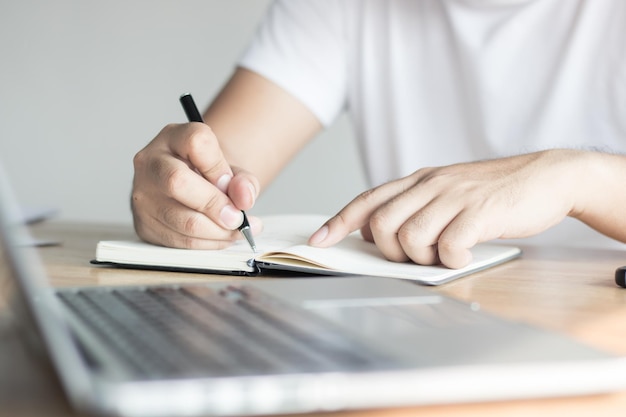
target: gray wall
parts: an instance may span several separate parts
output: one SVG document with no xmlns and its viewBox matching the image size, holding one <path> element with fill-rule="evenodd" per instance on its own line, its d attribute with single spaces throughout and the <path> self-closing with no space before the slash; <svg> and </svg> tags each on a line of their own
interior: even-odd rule
<svg viewBox="0 0 626 417">
<path fill-rule="evenodd" d="M 136 1 L 0 0 L 0 159 L 12 181 L 22 205 L 58 207 L 60 219 L 131 223 L 128 201 L 132 176 L 132 157 L 167 123 L 185 121 L 177 99 L 182 92 L 192 92 L 200 106 L 205 107 L 232 71 L 234 63 L 249 39 L 268 4 L 268 0 Z M 345 117 L 341 117 L 334 126 L 325 132 L 300 155 L 261 197 L 252 214 L 283 212 L 315 212 L 332 214 L 366 187 L 351 130 Z"/>
</svg>

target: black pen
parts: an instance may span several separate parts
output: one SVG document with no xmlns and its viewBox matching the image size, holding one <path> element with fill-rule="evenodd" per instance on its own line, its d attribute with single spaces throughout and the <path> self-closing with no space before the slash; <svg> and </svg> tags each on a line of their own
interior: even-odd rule
<svg viewBox="0 0 626 417">
<path fill-rule="evenodd" d="M 180 101 L 188 119 L 191 122 L 196 122 L 205 123 L 190 93 L 186 93 L 180 97 Z M 250 225 L 245 212 L 242 209 L 243 219 L 243 223 L 237 228 L 241 232 L 255 254 L 257 250 L 254 239 L 252 235 Z"/>
</svg>

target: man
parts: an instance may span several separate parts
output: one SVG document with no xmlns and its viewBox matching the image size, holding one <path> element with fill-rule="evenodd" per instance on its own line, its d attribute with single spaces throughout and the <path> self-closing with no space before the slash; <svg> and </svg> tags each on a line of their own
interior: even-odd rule
<svg viewBox="0 0 626 417">
<path fill-rule="evenodd" d="M 623 42 L 626 19 L 626 3 L 616 0 L 357 0 L 313 1 L 287 0 L 274 3 L 230 80 L 203 116 L 208 126 L 197 123 L 168 126 L 136 156 L 132 203 L 136 232 L 147 241 L 174 247 L 223 248 L 239 237 L 235 229 L 242 223 L 240 210 L 250 209 L 261 191 L 299 150 L 342 111 L 349 111 L 363 153 L 368 176 L 375 188 L 359 196 L 311 236 L 309 244 L 328 247 L 358 228 L 389 260 L 462 267 L 470 261 L 469 248 L 479 242 L 500 238 L 519 238 L 539 234 L 569 216 L 616 240 L 626 242 L 626 217 L 619 208 L 626 206 L 626 198 L 621 191 L 626 178 L 626 158 L 616 153 L 626 150 L 626 75 Z M 258 234 L 262 225 L 253 217 L 252 230 Z"/>
</svg>

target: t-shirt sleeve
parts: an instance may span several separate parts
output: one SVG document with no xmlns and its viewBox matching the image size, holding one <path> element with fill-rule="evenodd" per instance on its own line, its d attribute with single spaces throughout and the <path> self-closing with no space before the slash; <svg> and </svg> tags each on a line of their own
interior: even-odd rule
<svg viewBox="0 0 626 417">
<path fill-rule="evenodd" d="M 342 9 L 339 1 L 323 0 L 279 0 L 272 4 L 261 22 L 251 43 L 242 56 L 238 64 L 265 77 L 281 87 L 298 99 L 313 112 L 324 126 L 330 125 L 343 109 L 346 102 L 346 42 L 344 34 Z"/>
</svg>

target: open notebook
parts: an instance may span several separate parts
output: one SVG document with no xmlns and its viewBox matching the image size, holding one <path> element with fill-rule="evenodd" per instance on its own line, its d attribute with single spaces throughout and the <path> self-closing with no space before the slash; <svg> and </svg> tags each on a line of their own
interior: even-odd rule
<svg viewBox="0 0 626 417">
<path fill-rule="evenodd" d="M 443 266 L 424 266 L 411 263 L 399 263 L 387 261 L 374 244 L 366 241 L 356 232 L 331 248 L 315 248 L 306 244 L 308 237 L 327 220 L 327 216 L 317 215 L 282 215 L 263 218 L 264 232 L 255 238 L 259 251 L 254 255 L 245 241 L 240 241 L 227 249 L 210 251 L 167 248 L 138 241 L 102 241 L 98 243 L 94 263 L 99 263 L 129 267 L 255 276 L 264 271 L 283 270 L 330 275 L 366 274 L 375 276 L 407 279 L 430 285 L 437 285 L 504 262 L 520 256 L 520 248 L 497 244 L 479 244 L 473 248 L 473 263 L 461 269 L 450 269 Z"/>
</svg>

